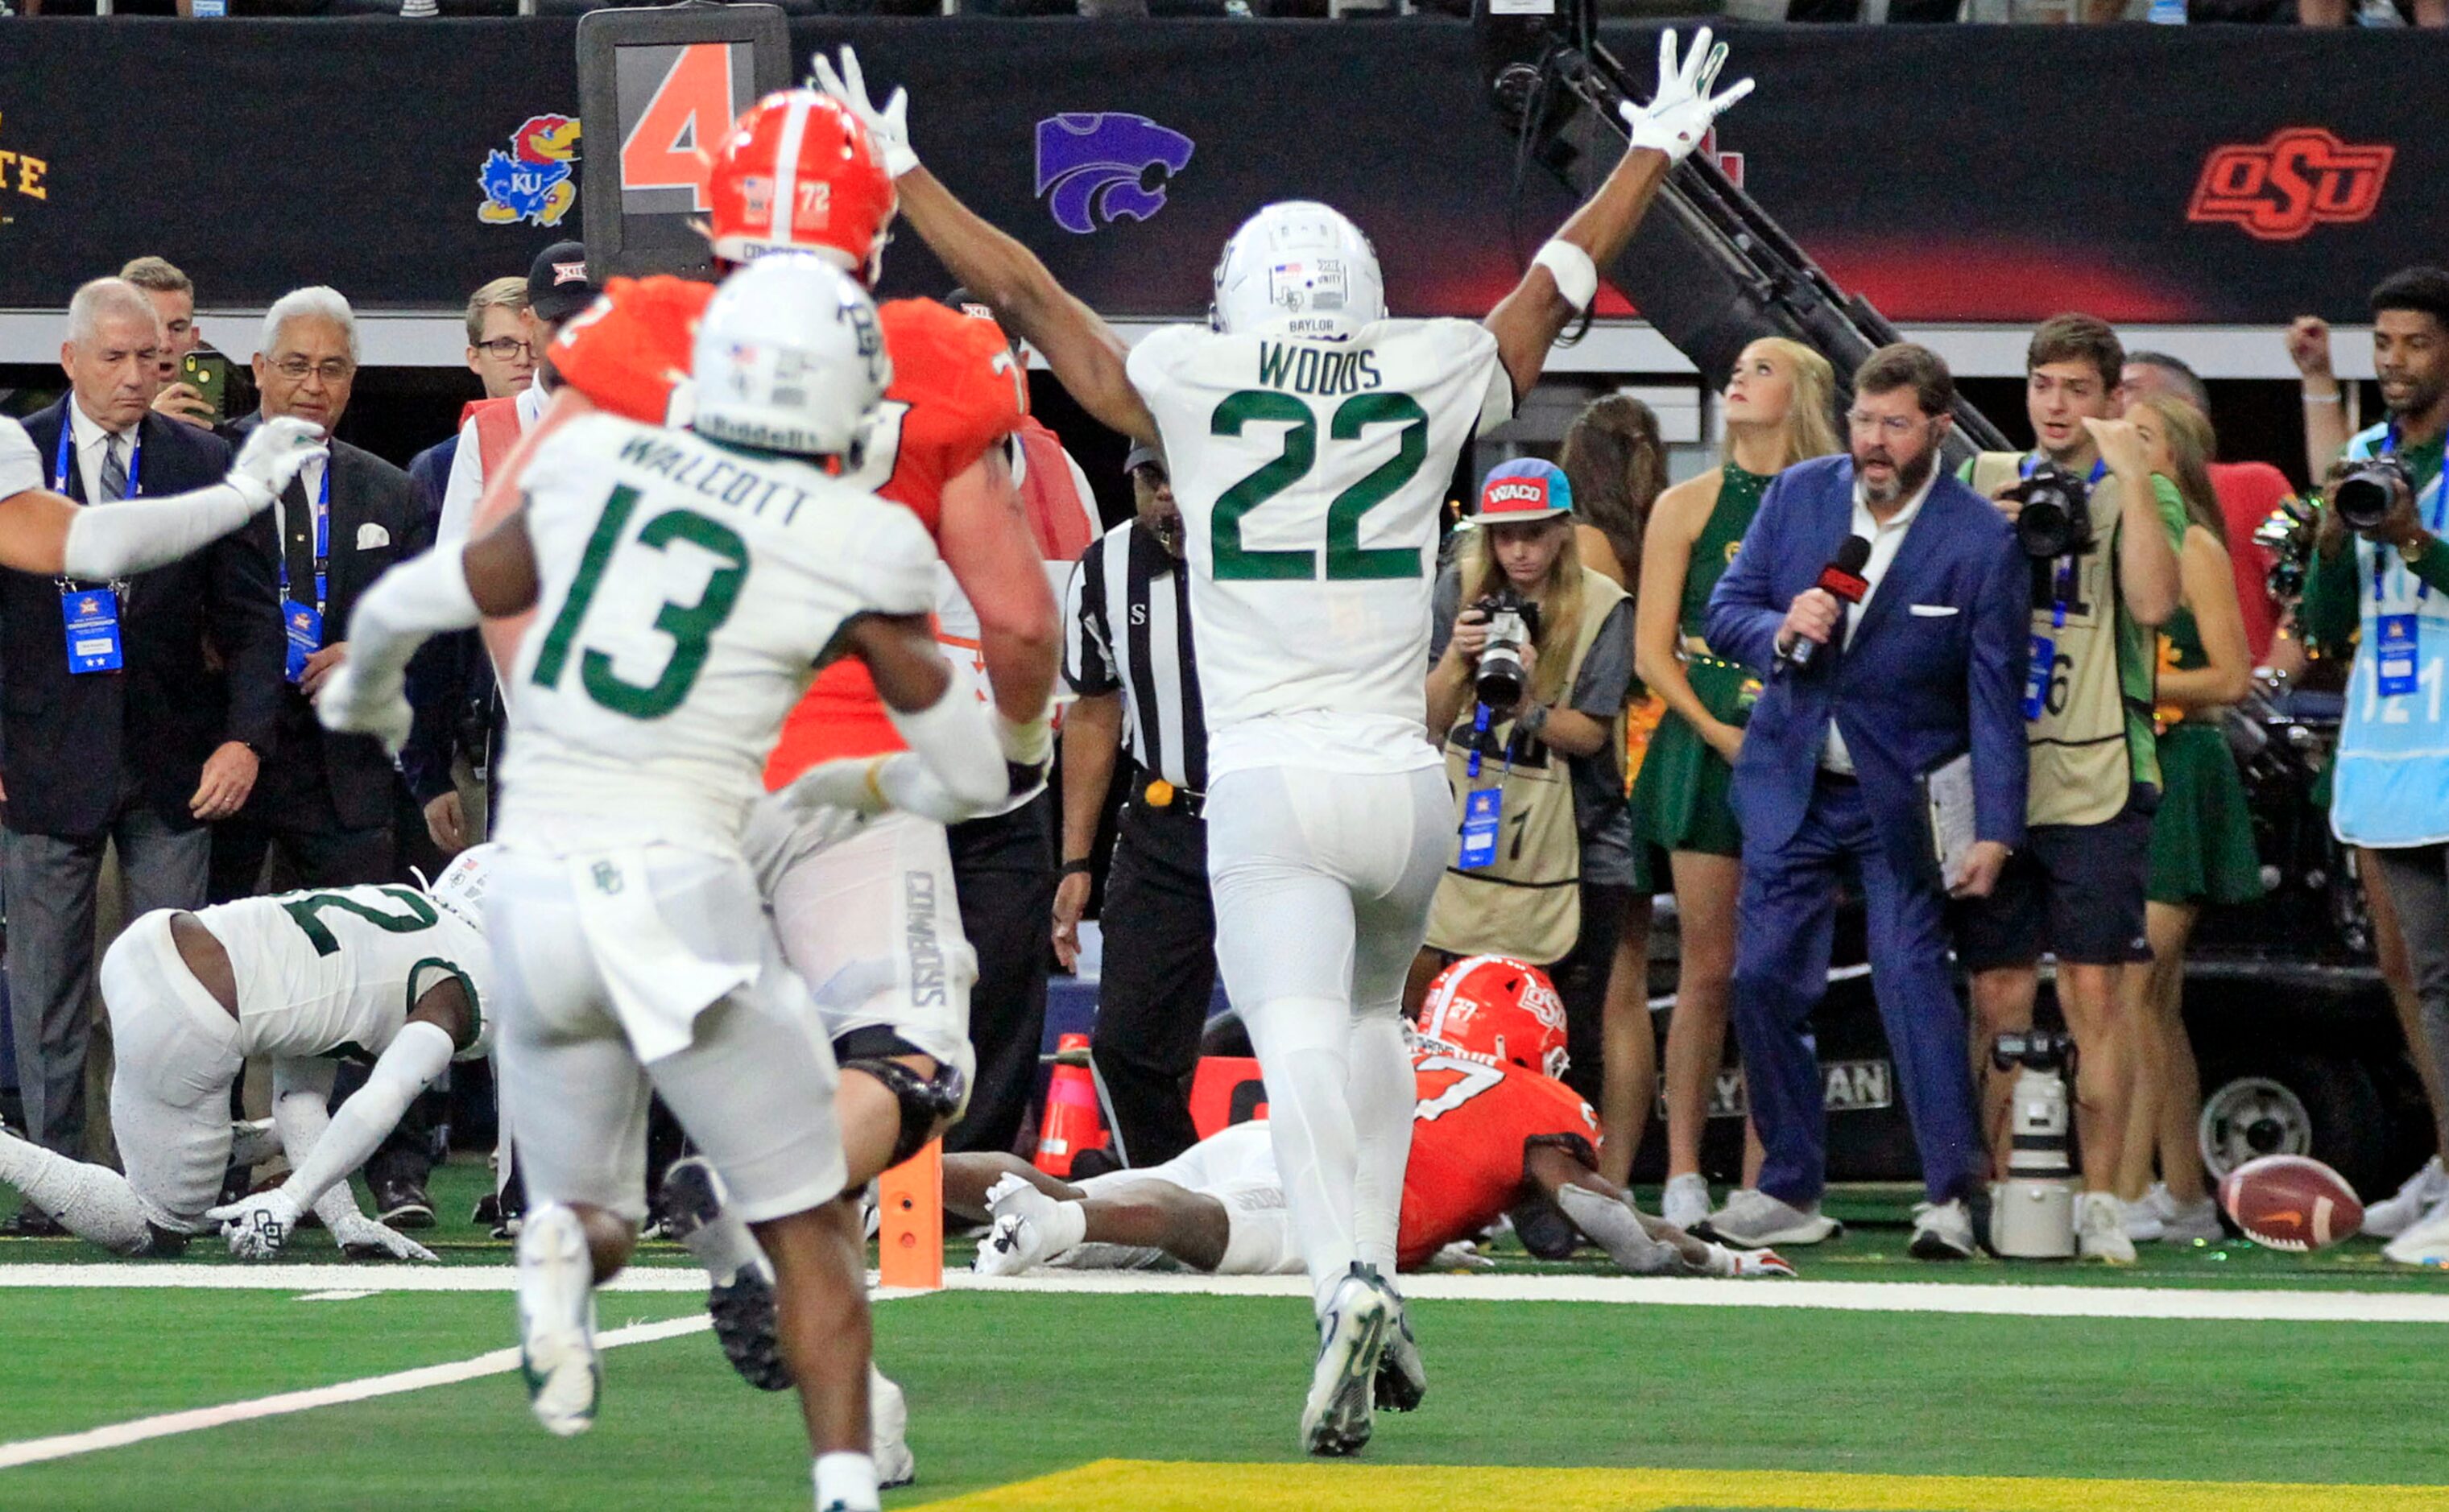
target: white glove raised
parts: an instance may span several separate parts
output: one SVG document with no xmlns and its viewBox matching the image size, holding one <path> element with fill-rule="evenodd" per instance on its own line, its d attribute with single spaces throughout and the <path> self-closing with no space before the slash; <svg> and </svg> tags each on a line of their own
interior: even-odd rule
<svg viewBox="0 0 2449 1512">
<path fill-rule="evenodd" d="M 348 1257 L 357 1261 L 384 1258 L 438 1263 L 438 1257 L 431 1251 L 377 1220 L 360 1214 L 343 1217 L 331 1225 L 334 1239 Z"/>
<path fill-rule="evenodd" d="M 1699 145 L 1718 116 L 1753 90 L 1754 81 L 1746 76 L 1714 98 L 1709 94 L 1728 51 L 1723 43 L 1712 46 L 1712 31 L 1704 26 L 1693 37 L 1691 47 L 1679 69 L 1675 35 L 1671 29 L 1661 33 L 1658 85 L 1649 105 L 1636 106 L 1628 100 L 1619 108 L 1630 130 L 1631 147 L 1655 149 L 1667 155 L 1671 163 L 1680 163 Z"/>
<path fill-rule="evenodd" d="M 204 1217 L 220 1223 L 232 1256 L 245 1260 L 267 1260 L 277 1257 L 294 1233 L 300 1215 L 299 1205 L 280 1188 L 273 1188 L 247 1197 L 239 1202 L 209 1209 Z"/>
<path fill-rule="evenodd" d="M 861 122 L 877 144 L 889 175 L 897 179 L 917 167 L 919 160 L 910 144 L 907 119 L 908 95 L 905 88 L 897 87 L 880 109 L 871 102 L 855 48 L 845 44 L 839 50 L 839 72 L 820 52 L 813 57 L 811 84 L 837 101 Z"/>
<path fill-rule="evenodd" d="M 275 498 L 289 486 L 309 460 L 329 456 L 320 427 L 292 416 L 270 418 L 253 430 L 240 450 L 226 481 L 239 490 L 257 511 L 269 507 Z"/>
<path fill-rule="evenodd" d="M 325 728 L 341 733 L 368 734 L 378 737 L 387 753 L 395 756 L 410 737 L 413 716 L 400 678 L 372 679 L 362 675 L 360 662 L 345 658 L 328 673 L 316 699 L 317 715 Z M 388 688 L 376 685 L 387 680 Z"/>
</svg>

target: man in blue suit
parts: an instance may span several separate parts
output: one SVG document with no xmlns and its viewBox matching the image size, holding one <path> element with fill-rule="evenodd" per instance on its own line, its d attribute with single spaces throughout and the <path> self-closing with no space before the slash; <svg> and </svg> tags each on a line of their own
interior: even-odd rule
<svg viewBox="0 0 2449 1512">
<path fill-rule="evenodd" d="M 1740 1194 L 1708 1221 L 1726 1242 L 1752 1245 L 1816 1243 L 1837 1229 L 1819 1210 L 1825 1179 L 1822 1084 L 1807 1020 L 1823 994 L 1841 876 L 1857 870 L 1867 911 L 1874 988 L 1924 1168 L 1929 1201 L 1919 1209 L 1911 1253 L 1925 1259 L 1970 1257 L 1988 1169 L 1974 1109 L 1965 1016 L 1955 996 L 1945 916 L 1947 896 L 1986 896 L 2023 833 L 2026 787 L 2024 691 L 2030 570 L 1998 509 L 1937 469 L 1955 392 L 1945 363 L 1927 349 L 1901 343 L 1876 352 L 1857 373 L 1848 453 L 1791 467 L 1773 483 L 1709 606 L 1707 640 L 1715 653 L 1762 670 L 1765 682 L 1736 763 L 1730 798 L 1745 833 L 1734 1008 L 1755 1124 L 1767 1153 L 1756 1191 Z M 1917 779 L 1969 751 L 1977 838 L 1953 876 L 1939 878 Z M 1869 543 L 1865 597 L 1850 610 L 1816 583 L 1850 534 Z M 1801 642 L 1811 643 L 1806 665 L 1787 660 Z"/>
</svg>

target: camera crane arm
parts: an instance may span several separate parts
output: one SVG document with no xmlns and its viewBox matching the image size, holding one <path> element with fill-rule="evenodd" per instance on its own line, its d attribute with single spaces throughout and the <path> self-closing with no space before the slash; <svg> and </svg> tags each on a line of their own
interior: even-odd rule
<svg viewBox="0 0 2449 1512">
<path fill-rule="evenodd" d="M 1846 295 L 1805 251 L 1704 153 L 1695 153 L 1670 171 L 1637 233 L 1605 270 L 1651 323 L 1714 384 L 1730 371 L 1744 345 L 1764 335 L 1787 335 L 1822 353 L 1835 368 L 1842 392 L 1870 353 L 1899 338 L 1895 328 L 1862 297 Z M 1623 154 L 1628 137 L 1618 106 L 1636 97 L 1626 69 L 1597 40 L 1591 0 L 1572 0 L 1571 14 L 1527 18 L 1491 15 L 1487 0 L 1477 0 L 1475 19 L 1481 44 L 1483 68 L 1497 113 L 1520 135 L 1525 155 L 1534 157 L 1579 199 L 1590 196 Z M 1959 394 L 1944 455 L 1951 466 L 1980 450 L 2015 450 L 2001 431 Z"/>
</svg>

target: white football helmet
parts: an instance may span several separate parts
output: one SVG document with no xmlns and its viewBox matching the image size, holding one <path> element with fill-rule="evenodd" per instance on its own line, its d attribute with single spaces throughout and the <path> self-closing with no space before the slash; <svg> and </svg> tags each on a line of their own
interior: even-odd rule
<svg viewBox="0 0 2449 1512">
<path fill-rule="evenodd" d="M 890 385 L 892 371 L 872 298 L 852 276 L 812 255 L 778 252 L 759 258 L 729 275 L 707 306 L 699 328 L 694 358 L 694 431 L 709 438 L 777 452 L 843 456 L 855 469 L 868 416 Z"/>
<path fill-rule="evenodd" d="M 460 852 L 424 890 L 430 901 L 480 932 L 485 929 L 483 901 L 488 884 L 490 864 L 501 848 L 494 843 L 484 843 Z"/>
<path fill-rule="evenodd" d="M 1385 317 L 1383 278 L 1376 253 L 1367 237 L 1348 218 L 1322 202 L 1295 201 L 1266 205 L 1239 228 L 1227 243 L 1215 271 L 1211 326 L 1230 335 L 1265 334 L 1303 339 L 1348 340 L 1366 325 Z"/>
</svg>

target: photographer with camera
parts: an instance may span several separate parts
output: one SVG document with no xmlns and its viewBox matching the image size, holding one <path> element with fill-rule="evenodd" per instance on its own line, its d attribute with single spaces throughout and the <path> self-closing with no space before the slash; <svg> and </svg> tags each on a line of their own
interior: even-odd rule
<svg viewBox="0 0 2449 1512">
<path fill-rule="evenodd" d="M 2078 1215 L 2079 1255 L 2126 1264 L 2135 1258 L 2115 1194 L 2132 1063 L 2120 987 L 2128 966 L 2150 960 L 2145 909 L 2151 829 L 2161 781 L 2152 719 L 2157 629 L 2180 605 L 2179 548 L 2188 522 L 2174 485 L 2152 474 L 2134 426 L 2120 417 L 2124 349 L 2112 328 L 2093 317 L 2070 313 L 2041 324 L 2027 349 L 2027 406 L 2037 442 L 2032 453 L 1982 453 L 1964 473 L 2011 521 L 2031 570 L 2030 661 L 2022 699 L 2030 757 L 2026 847 L 2011 859 L 1995 892 L 1959 912 L 1957 954 L 1972 977 L 1977 1044 L 1986 1050 L 2002 1032 L 2031 1028 L 2040 954 L 2055 955 L 2057 1002 L 2080 1049 L 2075 1095 L 2085 1179 Z M 1984 1109 L 1995 1166 L 2002 1170 L 2010 1083 L 1991 1072 L 1984 1055 Z"/>
<path fill-rule="evenodd" d="M 2338 839 L 2360 848 L 2359 862 L 2376 871 L 2398 917 L 2410 961 L 2420 1024 L 2410 1025 L 2410 1053 L 2436 1069 L 2449 1064 L 2449 719 L 2442 715 L 2443 655 L 2449 647 L 2449 506 L 2441 482 L 2444 433 L 2449 433 L 2449 271 L 2414 267 L 2390 276 L 2372 293 L 2376 373 L 2389 418 L 2347 440 L 2343 452 L 2348 474 L 2330 488 L 2299 619 L 2309 641 L 2333 652 L 2356 644 L 2333 779 L 2331 819 Z M 2408 1262 L 2449 1260 L 2449 1180 L 2437 1155 L 2395 1197 L 2372 1205 L 2366 1231 L 2396 1236 L 2385 1254 Z M 2308 376 L 2308 447 L 2324 429 L 2312 425 Z"/>
<path fill-rule="evenodd" d="M 1571 484 L 1552 463 L 1529 457 L 1500 465 L 1486 479 L 1459 546 L 1435 587 L 1427 698 L 1428 728 L 1442 732 L 1447 771 L 1456 794 L 1460 843 L 1437 891 L 1414 985 L 1421 990 L 1447 958 L 1486 953 L 1514 956 L 1549 968 L 1568 1009 L 1570 1082 L 1595 1101 L 1603 1078 L 1602 1014 L 1606 979 L 1630 892 L 1637 884 L 1629 816 L 1610 750 L 1613 725 L 1625 709 L 1632 659 L 1629 598 L 1610 579 L 1582 565 L 1573 524 Z"/>
</svg>

